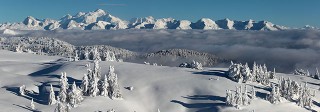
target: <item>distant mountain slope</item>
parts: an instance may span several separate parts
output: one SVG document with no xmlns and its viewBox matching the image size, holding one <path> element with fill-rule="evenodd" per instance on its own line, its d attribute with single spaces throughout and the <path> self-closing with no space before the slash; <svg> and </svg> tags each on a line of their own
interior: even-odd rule
<svg viewBox="0 0 320 112">
<path fill-rule="evenodd" d="M 177 66 L 182 63 L 185 62 L 192 62 L 193 60 L 197 61 L 201 63 L 205 66 L 212 66 L 220 63 L 227 62 L 226 60 L 218 57 L 212 54 L 201 52 L 196 51 L 192 50 L 182 49 L 170 49 L 166 50 L 162 50 L 154 53 L 149 53 L 143 56 L 147 62 L 160 64 L 172 66 Z"/>
<path fill-rule="evenodd" d="M 106 45 L 81 46 L 75 46 L 66 42 L 57 39 L 45 37 L 0 37 L 0 49 L 18 52 L 26 52 L 30 53 L 43 55 L 58 56 L 71 57 L 75 56 L 75 52 L 80 58 L 83 58 L 85 51 L 90 52 L 93 48 L 97 48 L 101 56 L 103 56 L 106 51 L 114 52 L 116 57 L 119 59 L 123 59 L 124 61 L 140 63 L 146 62 L 157 63 L 166 66 L 177 66 L 184 62 L 190 62 L 194 60 L 200 62 L 205 66 L 212 66 L 226 61 L 214 55 L 207 53 L 199 52 L 191 50 L 183 49 L 177 49 L 163 50 L 153 53 L 147 53 L 147 54 L 135 52 L 120 48 L 118 48 Z"/>
<path fill-rule="evenodd" d="M 253 20 L 244 21 L 240 21 L 225 19 L 214 21 L 208 18 L 202 18 L 194 23 L 190 21 L 186 20 L 177 20 L 173 18 L 166 18 L 156 19 L 150 16 L 142 18 L 134 18 L 129 21 L 127 21 L 112 15 L 109 13 L 101 9 L 91 12 L 83 13 L 85 12 L 80 12 L 73 16 L 68 14 L 58 20 L 48 19 L 39 19 L 29 16 L 22 22 L 18 23 L 8 23 L 0 24 L 0 30 L 7 29 L 30 30 L 47 30 L 66 29 L 89 30 L 101 30 L 108 29 L 106 30 L 129 29 L 192 29 L 215 30 L 219 30 L 223 29 L 228 30 L 265 30 L 269 31 L 282 30 L 288 29 L 287 27 L 276 25 L 270 22 L 266 21 L 261 21 L 257 22 Z"/>
</svg>

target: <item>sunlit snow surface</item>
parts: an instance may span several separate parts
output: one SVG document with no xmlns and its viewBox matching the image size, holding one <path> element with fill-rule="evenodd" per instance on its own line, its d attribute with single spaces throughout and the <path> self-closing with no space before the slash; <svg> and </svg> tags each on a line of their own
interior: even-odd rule
<svg viewBox="0 0 320 112">
<path fill-rule="evenodd" d="M 228 107 L 224 105 L 225 95 L 225 90 L 230 89 L 234 90 L 236 86 L 245 84 L 239 84 L 225 77 L 224 72 L 227 68 L 206 68 L 203 70 L 197 70 L 185 68 L 146 65 L 123 62 L 100 62 L 102 74 L 106 74 L 109 65 L 114 65 L 116 74 L 118 74 L 119 82 L 124 99 L 122 100 L 112 100 L 107 97 L 86 97 L 80 106 L 71 110 L 77 112 L 107 111 L 114 108 L 117 112 L 154 112 L 158 110 L 165 112 L 193 112 L 197 111 L 202 112 L 216 111 L 231 112 L 235 111 L 246 112 L 254 110 L 257 112 L 305 112 L 310 111 L 296 105 L 295 103 L 286 101 L 276 105 L 270 103 L 264 99 L 267 92 L 265 87 L 259 84 L 253 83 L 246 84 L 255 86 L 257 91 L 257 99 L 253 100 L 252 104 L 239 110 L 232 107 Z M 8 51 L 0 51 L 0 104 L 2 111 L 23 112 L 28 111 L 31 98 L 34 98 L 36 109 L 46 112 L 53 111 L 56 105 L 50 106 L 46 105 L 46 95 L 38 95 L 39 90 L 37 86 L 48 88 L 49 84 L 53 84 L 55 92 L 59 91 L 58 84 L 59 77 L 61 72 L 66 72 L 70 83 L 74 81 L 79 82 L 86 71 L 85 65 L 93 62 L 89 61 L 67 62 L 64 58 L 60 57 L 42 56 L 23 53 L 16 53 Z M 317 91 L 313 108 L 316 111 L 320 111 L 320 100 L 319 89 L 319 80 L 312 79 L 308 77 L 289 74 L 282 74 L 278 73 L 277 77 L 283 76 L 288 77 L 299 82 L 309 81 L 308 86 Z M 34 91 L 34 93 L 27 94 L 26 98 L 17 95 L 16 87 L 23 85 L 27 86 L 27 91 Z M 135 90 L 129 91 L 123 87 L 133 86 Z M 211 78 L 220 80 L 209 80 Z"/>
</svg>

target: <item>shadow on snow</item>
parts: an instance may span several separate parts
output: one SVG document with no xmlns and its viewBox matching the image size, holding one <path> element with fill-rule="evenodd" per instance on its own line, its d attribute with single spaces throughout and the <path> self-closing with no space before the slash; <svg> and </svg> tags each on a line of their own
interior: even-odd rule
<svg viewBox="0 0 320 112">
<path fill-rule="evenodd" d="M 179 104 L 187 108 L 192 109 L 200 109 L 195 112 L 206 112 L 210 111 L 213 112 L 217 112 L 219 111 L 221 107 L 226 106 L 225 101 L 225 97 L 216 96 L 210 95 L 194 95 L 192 96 L 184 96 L 182 97 L 190 100 L 207 100 L 214 101 L 211 103 L 187 103 L 180 101 L 176 100 L 172 100 L 171 102 Z"/>
</svg>

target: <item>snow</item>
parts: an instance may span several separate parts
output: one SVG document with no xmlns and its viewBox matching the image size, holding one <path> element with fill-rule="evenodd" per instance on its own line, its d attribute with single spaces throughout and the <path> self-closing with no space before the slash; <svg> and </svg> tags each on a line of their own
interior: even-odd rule
<svg viewBox="0 0 320 112">
<path fill-rule="evenodd" d="M 214 21 L 209 18 L 203 18 L 198 21 L 193 22 L 186 20 L 177 20 L 173 18 L 164 18 L 156 19 L 151 16 L 146 17 L 142 18 L 135 18 L 130 20 L 129 22 L 118 17 L 114 16 L 107 12 L 101 9 L 96 10 L 91 12 L 79 12 L 73 16 L 69 14 L 66 15 L 59 20 L 47 19 L 38 19 L 31 16 L 28 16 L 23 22 L 19 23 L 8 23 L 0 24 L 0 29 L 7 29 L 30 30 L 46 30 L 67 29 L 90 30 L 105 29 L 109 30 L 128 29 L 183 29 L 181 30 L 190 29 L 218 30 L 220 29 L 233 30 L 262 30 L 267 31 L 284 30 L 288 29 L 286 26 L 276 25 L 270 22 L 262 21 L 256 22 L 252 20 L 245 21 L 241 21 L 231 20 L 227 18 L 225 19 Z M 95 24 L 101 21 L 109 23 L 106 27 Z M 302 29 L 318 29 L 311 27 L 306 27 Z M 98 26 L 93 28 L 92 26 Z"/>
<path fill-rule="evenodd" d="M 105 111 L 114 109 L 118 112 L 126 112 L 130 111 L 145 112 L 151 112 L 159 110 L 166 112 L 183 112 L 206 111 L 220 111 L 227 112 L 232 111 L 246 112 L 254 110 L 258 112 L 281 111 L 290 111 L 309 112 L 305 109 L 298 106 L 294 102 L 285 101 L 278 104 L 272 104 L 263 97 L 270 92 L 265 86 L 255 83 L 250 83 L 247 85 L 254 85 L 257 92 L 257 98 L 253 100 L 250 105 L 241 107 L 241 109 L 225 106 L 224 101 L 227 89 L 234 90 L 235 86 L 246 85 L 235 82 L 227 78 L 225 72 L 227 68 L 206 68 L 199 70 L 185 68 L 162 66 L 154 66 L 124 62 L 100 62 L 101 74 L 107 74 L 109 66 L 114 66 L 115 72 L 118 76 L 119 85 L 123 96 L 123 100 L 111 100 L 110 98 L 101 96 L 93 97 L 84 96 L 84 101 L 77 107 L 70 111 L 82 112 L 95 111 Z M 14 88 L 26 85 L 26 91 L 32 91 L 39 92 L 38 85 L 43 85 L 48 91 L 50 88 L 50 84 L 52 84 L 56 93 L 59 89 L 57 86 L 61 72 L 66 72 L 71 85 L 73 81 L 80 82 L 84 73 L 87 73 L 85 65 L 93 61 L 80 61 L 72 62 L 64 61 L 65 59 L 61 57 L 51 56 L 41 56 L 32 54 L 20 53 L 16 53 L 8 51 L 0 51 L 0 69 L 1 73 L 0 78 L 1 92 L 0 101 L 2 111 L 27 111 L 32 98 L 34 101 L 35 109 L 42 111 L 53 111 L 56 105 L 49 105 L 45 104 L 46 99 L 41 101 L 42 97 L 34 93 L 27 94 L 26 97 L 18 96 Z M 304 76 L 278 73 L 276 77 L 287 77 L 300 83 L 305 81 L 309 82 L 308 86 L 319 93 L 319 80 Z M 320 111 L 320 95 L 316 93 L 315 104 L 312 109 L 315 111 Z M 131 92 L 123 87 L 135 87 Z M 207 80 L 210 78 L 218 79 L 220 80 Z M 272 82 L 277 82 L 277 79 L 273 79 Z M 14 70 L 20 70 L 19 74 Z M 22 65 L 18 68 L 16 65 Z M 40 92 L 44 92 L 41 88 Z"/>
<path fill-rule="evenodd" d="M 198 29 L 210 30 L 215 29 L 215 30 L 220 29 L 218 25 L 212 20 L 208 18 L 203 18 L 201 19 L 194 24 L 193 28 Z"/>
</svg>

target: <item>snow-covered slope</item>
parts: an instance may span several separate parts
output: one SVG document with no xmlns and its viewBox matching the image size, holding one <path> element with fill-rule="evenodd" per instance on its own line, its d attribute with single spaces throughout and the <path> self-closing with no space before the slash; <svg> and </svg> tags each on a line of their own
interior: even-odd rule
<svg viewBox="0 0 320 112">
<path fill-rule="evenodd" d="M 78 107 L 70 109 L 71 111 L 80 112 L 107 111 L 114 108 L 117 112 L 156 112 L 158 109 L 163 112 L 216 112 L 220 111 L 225 112 L 246 112 L 250 111 L 263 112 L 291 112 L 295 111 L 302 112 L 308 112 L 309 110 L 300 107 L 295 103 L 284 100 L 284 101 L 278 104 L 272 104 L 264 99 L 266 94 L 270 94 L 268 88 L 262 85 L 255 83 L 249 83 L 248 86 L 253 85 L 257 92 L 257 99 L 254 99 L 249 106 L 244 106 L 239 109 L 225 105 L 225 93 L 227 89 L 235 90 L 235 86 L 246 85 L 237 83 L 225 77 L 225 72 L 226 68 L 204 68 L 204 70 L 199 70 L 184 68 L 160 66 L 155 66 L 140 64 L 136 64 L 124 62 L 101 62 L 100 65 L 102 74 L 106 74 L 110 65 L 115 66 L 115 71 L 118 75 L 119 83 L 123 96 L 123 100 L 111 100 L 110 98 L 101 96 L 93 97 L 86 96 L 83 102 Z M 41 56 L 22 53 L 15 53 L 8 51 L 0 51 L 0 69 L 1 73 L 0 78 L 0 103 L 1 111 L 8 111 L 19 112 L 30 111 L 30 103 L 32 98 L 35 102 L 35 110 L 48 112 L 54 110 L 57 105 L 46 105 L 48 93 L 45 93 L 52 83 L 55 92 L 59 92 L 59 78 L 62 72 L 66 72 L 70 84 L 76 80 L 78 87 L 82 79 L 83 74 L 87 72 L 85 65 L 93 62 L 89 61 L 67 62 L 62 57 Z M 319 81 L 308 77 L 302 76 L 283 74 L 279 73 L 276 77 L 284 76 L 285 78 L 289 77 L 294 80 L 300 83 L 305 81 L 309 82 L 309 87 L 319 92 Z M 320 111 L 320 95 L 316 94 L 314 105 L 312 108 L 313 111 Z M 19 96 L 17 88 L 22 85 L 26 85 L 26 90 L 30 92 L 25 96 Z M 135 87 L 130 91 L 124 88 L 129 86 Z"/>
<path fill-rule="evenodd" d="M 279 30 L 283 30 L 288 29 L 287 27 L 276 25 L 270 22 L 262 21 L 256 22 L 252 20 L 246 21 L 236 21 L 228 19 L 225 19 L 214 21 L 208 18 L 203 18 L 193 23 L 187 20 L 178 20 L 171 18 L 164 18 L 156 19 L 151 16 L 142 18 L 134 18 L 130 20 L 130 22 L 121 19 L 101 9 L 99 9 L 92 12 L 80 12 L 72 16 L 68 14 L 64 16 L 59 20 L 45 19 L 38 19 L 31 16 L 28 16 L 23 22 L 19 23 L 8 23 L 0 24 L 0 30 L 7 29 L 30 30 L 45 30 L 68 29 L 91 30 L 106 29 L 110 29 L 114 30 L 121 29 L 184 29 L 182 30 L 189 29 L 196 29 L 213 30 L 222 29 L 231 30 L 229 29 L 238 30 L 266 30 L 270 31 Z"/>
</svg>

